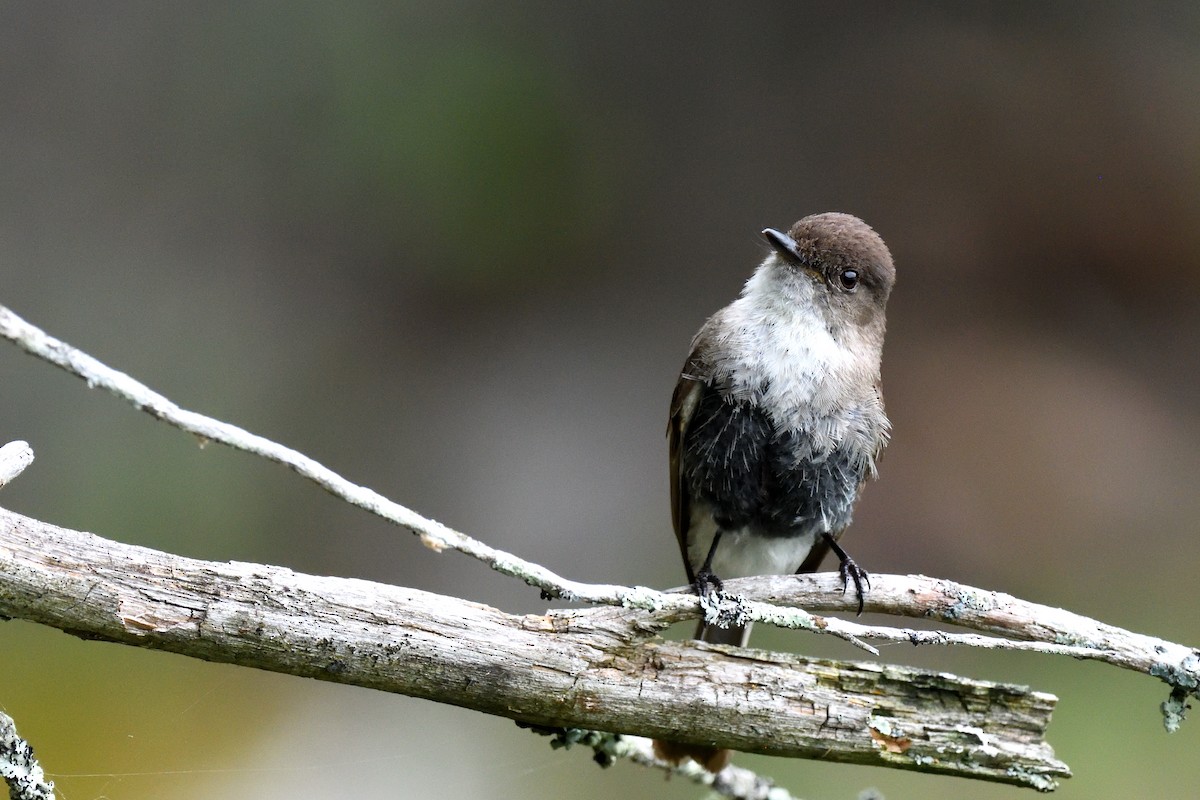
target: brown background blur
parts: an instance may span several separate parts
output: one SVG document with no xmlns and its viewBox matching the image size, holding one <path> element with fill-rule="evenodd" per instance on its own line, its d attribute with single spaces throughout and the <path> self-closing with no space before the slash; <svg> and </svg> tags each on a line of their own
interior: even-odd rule
<svg viewBox="0 0 1200 800">
<path fill-rule="evenodd" d="M 563 4 L 24 4 L 0 7 L 0 303 L 184 404 L 284 442 L 419 511 L 577 579 L 669 586 L 683 582 L 667 511 L 664 424 L 667 401 L 692 332 L 732 297 L 766 251 L 757 231 L 824 210 L 858 213 L 888 241 L 898 265 L 883 372 L 895 436 L 845 542 L 860 563 L 877 572 L 924 572 L 1055 604 L 1169 639 L 1200 644 L 1195 594 L 1200 418 L 1200 4 L 1170 4 Z M 98 798 L 701 797 L 702 791 L 623 764 L 605 772 L 501 720 L 424 702 L 77 639 L 25 622 L 0 624 L 1 698 L 69 800 Z M 517 612 L 543 609 L 535 592 L 345 506 L 281 468 L 193 440 L 9 347 L 0 347 L 0 440 L 28 439 L 39 458 L 0 498 L 6 507 L 56 523 L 202 558 L 254 560 L 459 594 Z M 1076 773 L 1062 798 L 1194 797 L 1200 777 L 1200 719 L 1170 737 L 1161 728 L 1162 684 L 1108 667 L 1049 658 L 891 647 L 884 658 L 1033 686 L 1060 695 L 1050 740 Z M 874 784 L 889 798 L 1019 797 L 1020 790 L 874 769 L 741 756 L 806 798 L 848 798 Z M 755 644 L 850 659 L 862 654 L 838 643 L 759 629 Z"/>
</svg>

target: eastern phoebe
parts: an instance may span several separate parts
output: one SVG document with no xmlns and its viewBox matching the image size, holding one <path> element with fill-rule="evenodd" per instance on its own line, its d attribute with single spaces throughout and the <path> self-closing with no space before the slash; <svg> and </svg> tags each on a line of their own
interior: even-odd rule
<svg viewBox="0 0 1200 800">
<path fill-rule="evenodd" d="M 673 524 L 690 582 L 701 595 L 721 587 L 721 578 L 816 571 L 830 548 L 838 557 L 845 590 L 852 582 L 859 595 L 860 613 L 867 576 L 836 542 L 851 520 L 853 506 L 865 480 L 875 475 L 875 459 L 887 442 L 889 429 L 880 388 L 881 353 L 885 330 L 885 306 L 896 276 L 892 258 L 882 239 L 859 218 L 838 212 L 801 218 L 786 234 L 769 228 L 761 232 L 773 249 L 744 287 L 739 298 L 712 316 L 695 336 L 672 397 L 668 430 Z M 729 751 L 656 741 L 659 756 L 676 761 L 687 755 L 715 773 L 728 761 Z M 721 628 L 701 622 L 696 637 L 705 641 L 744 646 L 750 626 Z"/>
</svg>

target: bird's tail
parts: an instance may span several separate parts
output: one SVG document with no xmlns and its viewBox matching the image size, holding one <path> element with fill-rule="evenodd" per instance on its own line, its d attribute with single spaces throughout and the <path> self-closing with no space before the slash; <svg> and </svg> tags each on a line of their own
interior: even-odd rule
<svg viewBox="0 0 1200 800">
<path fill-rule="evenodd" d="M 694 638 L 709 643 L 744 647 L 748 640 L 752 624 L 739 625 L 722 628 L 715 625 L 706 625 L 703 620 L 699 624 Z"/>
<path fill-rule="evenodd" d="M 715 774 L 723 769 L 731 759 L 732 751 L 727 749 L 659 740 L 654 740 L 653 744 L 655 753 L 659 758 L 677 765 L 685 759 L 690 758 L 707 770 Z M 748 641 L 751 624 L 723 628 L 713 625 L 707 625 L 701 620 L 694 638 L 709 643 L 744 647 Z"/>
</svg>

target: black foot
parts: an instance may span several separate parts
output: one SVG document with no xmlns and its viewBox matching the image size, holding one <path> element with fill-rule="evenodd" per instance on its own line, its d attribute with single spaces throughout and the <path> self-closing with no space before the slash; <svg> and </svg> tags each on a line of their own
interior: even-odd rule
<svg viewBox="0 0 1200 800">
<path fill-rule="evenodd" d="M 839 565 L 839 571 L 843 584 L 843 595 L 846 592 L 851 581 L 853 582 L 859 599 L 857 615 L 861 615 L 864 609 L 865 593 L 870 588 L 869 573 L 859 566 L 852 558 L 846 557 Z"/>
<path fill-rule="evenodd" d="M 719 577 L 711 571 L 706 569 L 702 569 L 696 574 L 693 584 L 693 588 L 698 596 L 702 598 L 708 597 L 710 593 L 717 591 L 721 591 L 723 587 L 723 583 Z"/>
<path fill-rule="evenodd" d="M 858 565 L 838 544 L 831 534 L 825 533 L 824 535 L 831 548 L 839 559 L 839 574 L 843 583 L 843 595 L 847 591 L 852 581 L 854 585 L 858 596 L 858 615 L 862 614 L 864 609 L 865 593 L 870 588 L 869 573 Z"/>
</svg>

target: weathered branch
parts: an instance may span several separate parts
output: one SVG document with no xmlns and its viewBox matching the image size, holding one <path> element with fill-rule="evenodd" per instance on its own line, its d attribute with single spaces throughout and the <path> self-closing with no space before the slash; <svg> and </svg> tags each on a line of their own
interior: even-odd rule
<svg viewBox="0 0 1200 800">
<path fill-rule="evenodd" d="M 10 800 L 54 800 L 54 783 L 46 780 L 42 768 L 34 757 L 32 747 L 18 735 L 14 721 L 4 713 L 0 713 L 0 778 L 8 784 Z"/>
<path fill-rule="evenodd" d="M 33 451 L 25 441 L 14 441 L 0 446 L 0 489 L 22 472 L 34 459 Z"/>
<path fill-rule="evenodd" d="M 1163 710 L 1168 731 L 1179 727 L 1189 698 L 1200 695 L 1200 651 L 1003 595 L 918 576 L 873 576 L 867 610 L 941 620 L 1003 637 L 861 625 L 810 611 L 851 611 L 857 599 L 844 598 L 832 575 L 734 580 L 703 604 L 689 594 L 573 581 L 434 522 L 340 476 L 305 455 L 234 426 L 178 407 L 149 388 L 42 332 L 0 305 L 0 336 L 192 434 L 282 463 L 343 499 L 413 531 L 433 550 L 456 549 L 542 590 L 544 595 L 616 607 L 517 617 L 458 599 L 359 581 L 299 575 L 277 567 L 193 561 L 47 525 L 0 510 L 0 613 L 51 624 L 72 633 L 449 702 L 551 728 L 597 728 L 759 752 L 894 766 L 997 780 L 1049 789 L 1067 771 L 1041 739 L 1055 698 L 1018 687 L 972 681 L 900 667 L 815 661 L 752 651 L 666 643 L 652 637 L 663 625 L 703 613 L 710 622 L 755 621 L 835 635 L 876 654 L 866 640 L 1027 650 L 1099 660 L 1159 677 L 1172 688 Z M 16 443 L 0 450 L 0 486 L 33 457 L 27 445 Z M 723 773 L 717 783 L 741 779 L 746 789 L 723 788 L 728 796 L 759 797 L 769 785 L 751 774 Z M 639 760 L 637 739 L 602 737 L 593 744 Z"/>
<path fill-rule="evenodd" d="M 0 335 L 33 355 L 85 380 L 88 386 L 105 389 L 155 417 L 207 441 L 213 441 L 283 464 L 336 496 L 416 533 L 425 545 L 437 551 L 452 549 L 474 557 L 500 572 L 518 578 L 541 590 L 544 596 L 591 603 L 657 609 L 667 606 L 685 613 L 696 608 L 695 598 L 672 597 L 641 587 L 585 583 L 565 578 L 542 566 L 497 549 L 421 515 L 343 477 L 304 454 L 233 425 L 183 408 L 135 379 L 109 367 L 85 353 L 53 337 L 0 305 Z M 743 603 L 725 607 L 726 614 L 742 620 L 761 621 L 833 635 L 848 640 L 876 656 L 878 651 L 846 633 L 840 620 L 819 620 L 801 609 L 782 610 L 761 604 Z M 719 608 L 706 609 L 712 619 L 719 617 Z"/>
<path fill-rule="evenodd" d="M 1013 638 L 867 625 L 843 621 L 845 633 L 864 640 L 921 645 L 957 644 L 988 649 L 1023 650 L 1099 661 L 1161 679 L 1171 688 L 1172 697 L 1190 695 L 1200 698 L 1200 650 L 1109 625 L 1069 611 L 1025 601 L 1008 594 L 983 590 L 951 581 L 920 576 L 871 575 L 872 588 L 865 598 L 864 611 L 897 616 L 932 620 Z M 800 576 L 765 576 L 727 581 L 726 586 L 767 602 L 822 611 L 855 612 L 859 598 L 843 593 L 841 579 L 835 572 Z M 1183 718 L 1164 706 L 1164 726 L 1174 732 Z M 671 612 L 655 616 L 673 622 L 688 618 Z"/>
<path fill-rule="evenodd" d="M 665 621 L 612 608 L 517 616 L 465 600 L 359 580 L 304 575 L 274 566 L 197 561 L 60 528 L 0 509 L 0 613 L 58 627 L 79 636 L 156 648 L 191 656 L 422 697 L 545 726 L 595 729 L 725 746 L 747 751 L 897 767 L 1049 788 L 1068 771 L 1042 739 L 1055 698 L 1019 687 L 971 680 L 906 667 L 821 661 L 777 654 L 662 641 L 652 635 Z"/>
</svg>

